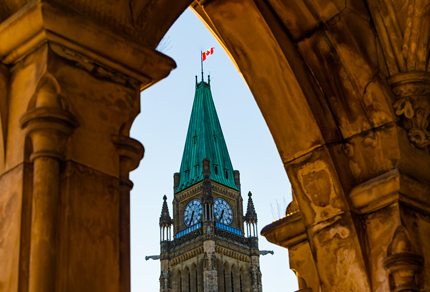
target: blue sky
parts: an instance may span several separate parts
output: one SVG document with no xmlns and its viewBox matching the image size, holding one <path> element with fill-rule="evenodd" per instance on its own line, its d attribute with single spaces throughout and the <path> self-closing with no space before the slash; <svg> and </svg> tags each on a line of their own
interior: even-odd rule
<svg viewBox="0 0 430 292">
<path fill-rule="evenodd" d="M 172 216 L 173 184 L 173 173 L 179 171 L 195 90 L 195 74 L 200 79 L 200 52 L 215 46 L 214 54 L 205 61 L 205 81 L 210 71 L 212 94 L 234 169 L 240 170 L 242 193 L 246 209 L 247 193 L 251 190 L 258 217 L 259 233 L 263 227 L 285 214 L 285 206 L 292 200 L 291 187 L 271 135 L 251 93 L 244 80 L 220 45 L 204 25 L 192 11 L 187 9 L 165 36 L 161 51 L 176 60 L 177 68 L 169 76 L 141 94 L 141 114 L 135 119 L 130 135 L 141 142 L 145 147 L 145 156 L 138 169 L 131 173 L 131 179 L 134 183 L 134 188 L 131 193 L 131 236 L 132 292 L 159 291 L 160 261 L 145 261 L 145 255 L 159 255 L 159 218 L 164 194 L 168 196 L 169 210 Z M 260 256 L 263 279 L 263 291 L 294 291 L 298 289 L 295 276 L 289 269 L 287 250 L 270 243 L 260 235 L 260 250 L 274 250 L 275 255 Z"/>
</svg>

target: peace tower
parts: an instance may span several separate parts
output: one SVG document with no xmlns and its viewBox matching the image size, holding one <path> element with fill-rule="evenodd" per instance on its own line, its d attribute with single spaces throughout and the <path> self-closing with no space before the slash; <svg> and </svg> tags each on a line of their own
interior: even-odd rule
<svg viewBox="0 0 430 292">
<path fill-rule="evenodd" d="M 160 220 L 160 259 L 161 263 L 160 292 L 262 292 L 257 231 L 257 217 L 250 192 L 246 215 L 243 217 L 243 210 L 239 171 L 233 169 L 212 97 L 209 78 L 207 83 L 203 80 L 198 83 L 196 78 L 196 89 L 192 111 L 181 164 L 180 172 L 174 174 L 173 220 L 170 216 L 165 195 Z"/>
</svg>

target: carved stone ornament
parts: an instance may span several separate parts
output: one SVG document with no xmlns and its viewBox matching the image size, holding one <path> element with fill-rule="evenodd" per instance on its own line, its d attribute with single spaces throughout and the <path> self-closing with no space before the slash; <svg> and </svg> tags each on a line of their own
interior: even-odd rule
<svg viewBox="0 0 430 292">
<path fill-rule="evenodd" d="M 400 117 L 403 127 L 409 132 L 407 132 L 409 139 L 417 148 L 426 149 L 430 146 L 430 131 L 429 127 L 430 105 L 430 73 L 418 71 L 397 74 L 390 78 L 389 82 L 393 89 L 396 99 L 393 105 L 396 115 Z"/>
<path fill-rule="evenodd" d="M 419 255 L 413 253 L 407 252 L 395 254 L 387 257 L 383 260 L 383 264 L 386 269 L 390 277 L 390 282 L 391 290 L 395 292 L 419 292 L 420 290 L 417 284 L 417 276 L 421 271 L 423 263 L 423 257 Z"/>
<path fill-rule="evenodd" d="M 383 259 L 382 263 L 387 272 L 389 279 L 390 290 L 396 292 L 420 292 L 420 274 L 423 268 L 423 257 L 415 252 L 407 231 L 402 225 L 396 231 L 393 237 L 393 239 L 388 249 L 388 256 Z"/>
</svg>

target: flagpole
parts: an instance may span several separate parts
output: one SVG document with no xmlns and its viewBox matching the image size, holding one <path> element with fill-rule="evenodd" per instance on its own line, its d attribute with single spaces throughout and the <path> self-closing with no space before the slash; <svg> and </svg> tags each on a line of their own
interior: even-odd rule
<svg viewBox="0 0 430 292">
<path fill-rule="evenodd" d="M 202 82 L 203 80 L 203 73 L 204 75 L 203 70 L 203 57 L 202 50 L 200 55 L 201 57 L 201 68 Z"/>
</svg>

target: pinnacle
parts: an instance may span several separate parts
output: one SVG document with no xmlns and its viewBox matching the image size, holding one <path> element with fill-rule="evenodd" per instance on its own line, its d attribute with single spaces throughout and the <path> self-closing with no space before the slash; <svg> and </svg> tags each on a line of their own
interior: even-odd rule
<svg viewBox="0 0 430 292">
<path fill-rule="evenodd" d="M 165 194 L 163 197 L 163 202 L 161 214 L 160 219 L 160 225 L 170 225 L 172 224 L 172 220 L 169 213 L 167 202 L 167 197 Z"/>
<path fill-rule="evenodd" d="M 245 217 L 245 221 L 252 222 L 256 222 L 257 220 L 257 215 L 254 206 L 252 198 L 252 193 L 250 192 L 249 191 L 248 196 L 249 196 L 247 210 Z"/>
</svg>

